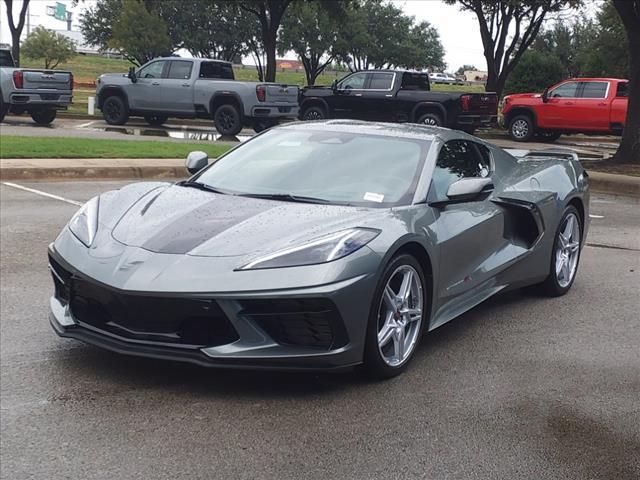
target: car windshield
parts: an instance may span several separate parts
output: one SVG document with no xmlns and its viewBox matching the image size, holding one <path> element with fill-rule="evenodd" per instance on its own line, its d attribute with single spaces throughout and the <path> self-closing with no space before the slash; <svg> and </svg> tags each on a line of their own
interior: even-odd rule
<svg viewBox="0 0 640 480">
<path fill-rule="evenodd" d="M 238 147 L 213 164 L 194 180 L 214 189 L 232 194 L 268 197 L 285 200 L 374 207 L 385 207 L 411 203 L 431 141 L 426 140 L 334 131 L 284 128 L 269 131 Z"/>
</svg>

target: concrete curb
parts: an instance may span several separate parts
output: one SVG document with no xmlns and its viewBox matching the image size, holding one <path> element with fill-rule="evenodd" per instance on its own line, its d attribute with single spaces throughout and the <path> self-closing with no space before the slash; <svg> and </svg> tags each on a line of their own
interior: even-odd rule
<svg viewBox="0 0 640 480">
<path fill-rule="evenodd" d="M 14 165 L 19 161 L 15 160 L 11 161 L 12 165 L 0 166 L 0 179 L 4 181 L 15 180 L 31 181 L 54 180 L 84 180 L 117 179 L 169 179 L 184 178 L 189 175 L 183 165 L 183 159 L 166 159 L 166 163 L 151 165 L 140 165 L 145 159 L 131 160 L 138 165 L 120 165 L 103 166 L 78 164 L 83 160 L 69 159 L 70 166 L 36 166 L 32 165 L 38 160 L 33 160 L 24 160 L 31 165 L 22 167 Z M 627 196 L 640 197 L 640 177 L 589 171 L 590 184 L 592 192 Z M 65 159 L 58 159 L 60 163 L 64 163 Z M 104 159 L 106 163 L 110 159 Z"/>
</svg>

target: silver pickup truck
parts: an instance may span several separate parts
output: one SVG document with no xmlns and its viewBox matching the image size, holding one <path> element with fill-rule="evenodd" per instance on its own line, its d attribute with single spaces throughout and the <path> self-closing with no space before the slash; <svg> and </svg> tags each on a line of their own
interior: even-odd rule
<svg viewBox="0 0 640 480">
<path fill-rule="evenodd" d="M 57 110 L 66 109 L 72 100 L 73 76 L 71 72 L 55 70 L 43 70 L 20 68 L 15 67 L 14 60 L 9 49 L 1 48 L 0 53 L 0 121 L 4 120 L 5 115 L 10 112 L 17 114 L 28 112 L 36 123 L 43 125 L 49 125 L 55 119 Z"/>
<path fill-rule="evenodd" d="M 96 82 L 97 105 L 108 124 L 117 125 L 125 124 L 131 116 L 142 116 L 150 125 L 158 126 L 164 123 L 169 117 L 213 119 L 216 128 L 221 135 L 237 135 L 244 126 L 252 126 L 257 133 L 285 118 L 295 119 L 298 114 L 298 86 L 238 81 L 234 80 L 232 65 L 223 61 L 197 58 L 191 59 L 169 57 L 155 59 L 137 69 L 131 68 L 128 74 L 106 74 L 99 77 Z"/>
</svg>

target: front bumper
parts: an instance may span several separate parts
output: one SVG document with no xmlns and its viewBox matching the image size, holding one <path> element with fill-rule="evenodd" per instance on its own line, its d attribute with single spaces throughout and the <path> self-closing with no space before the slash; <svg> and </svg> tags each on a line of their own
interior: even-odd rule
<svg viewBox="0 0 640 480">
<path fill-rule="evenodd" d="M 456 122 L 456 126 L 462 127 L 466 127 L 473 126 L 471 127 L 493 126 L 497 124 L 497 115 L 459 115 Z"/>
<path fill-rule="evenodd" d="M 23 105 L 27 107 L 44 107 L 58 109 L 65 109 L 72 103 L 72 92 L 35 92 L 26 90 L 28 91 L 13 92 L 10 96 L 9 103 L 14 106 Z"/>
<path fill-rule="evenodd" d="M 144 332 L 148 336 L 131 335 L 126 328 L 110 328 L 107 321 L 104 326 L 90 318 L 79 319 L 70 293 L 68 298 L 59 292 L 62 279 L 68 284 L 78 281 L 89 282 L 111 292 L 119 292 L 125 295 L 149 295 L 143 292 L 123 292 L 92 280 L 69 265 L 52 249 L 50 253 L 50 265 L 56 286 L 56 294 L 50 298 L 50 322 L 57 335 L 75 339 L 122 354 L 186 362 L 204 366 L 230 368 L 260 368 L 294 370 L 335 369 L 353 366 L 362 362 L 364 339 L 370 302 L 368 297 L 375 279 L 363 276 L 326 285 L 300 289 L 204 295 L 197 293 L 197 301 L 209 301 L 219 306 L 236 334 L 230 342 L 211 345 L 190 345 L 167 342 L 154 333 Z M 270 302 L 300 301 L 321 299 L 334 305 L 341 324 L 333 323 L 331 329 L 334 336 L 328 344 L 321 341 L 327 330 L 323 327 L 311 326 L 313 315 L 302 315 L 302 324 L 289 324 L 285 333 L 278 325 L 274 326 L 264 321 L 268 317 L 273 320 L 274 315 L 269 315 L 268 306 L 253 312 L 247 311 L 247 304 L 253 302 L 263 306 Z M 183 300 L 195 299 L 194 295 L 168 293 L 165 297 Z M 319 344 L 309 345 L 309 330 L 313 338 L 320 339 Z M 362 301 L 354 302 L 353 298 L 361 298 Z"/>
</svg>

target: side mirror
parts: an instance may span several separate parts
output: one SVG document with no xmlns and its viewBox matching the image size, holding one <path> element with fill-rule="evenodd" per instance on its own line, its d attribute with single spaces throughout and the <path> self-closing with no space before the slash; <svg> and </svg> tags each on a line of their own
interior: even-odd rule
<svg viewBox="0 0 640 480">
<path fill-rule="evenodd" d="M 491 178 L 463 178 L 451 184 L 447 191 L 447 200 L 441 200 L 429 203 L 432 206 L 441 206 L 449 204 L 466 202 L 467 201 L 472 201 L 484 194 L 491 192 L 493 188 L 493 183 Z"/>
<path fill-rule="evenodd" d="M 137 78 L 134 67 L 130 67 L 128 73 L 128 78 L 133 82 L 131 83 L 135 83 L 137 82 Z"/>
<path fill-rule="evenodd" d="M 548 101 L 548 95 L 549 89 L 547 88 L 546 87 L 542 94 L 541 98 L 542 98 L 543 103 L 547 103 Z"/>
<path fill-rule="evenodd" d="M 202 151 L 193 151 L 188 154 L 186 160 L 185 165 L 190 174 L 195 174 L 204 168 L 208 165 L 208 154 Z"/>
</svg>

